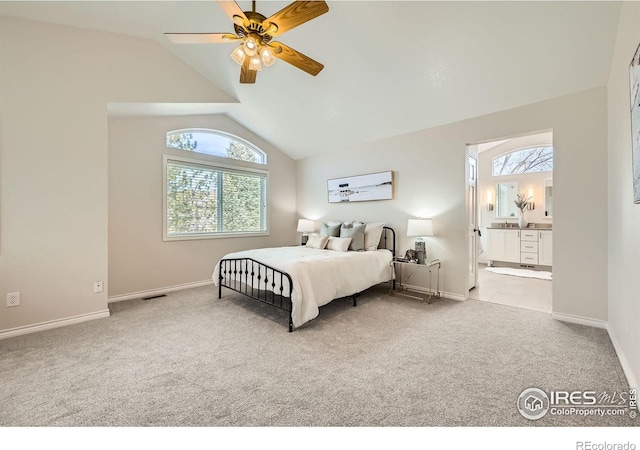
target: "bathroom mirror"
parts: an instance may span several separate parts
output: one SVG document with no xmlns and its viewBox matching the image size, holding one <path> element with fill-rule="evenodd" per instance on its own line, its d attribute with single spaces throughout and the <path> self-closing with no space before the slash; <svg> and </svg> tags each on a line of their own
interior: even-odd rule
<svg viewBox="0 0 640 450">
<path fill-rule="evenodd" d="M 519 211 L 514 202 L 517 198 L 519 186 L 517 181 L 513 181 L 509 182 L 496 183 L 496 218 L 517 218 L 519 215 Z"/>
<path fill-rule="evenodd" d="M 545 205 L 544 203 L 545 211 L 545 217 L 551 218 L 553 210 L 553 185 L 552 180 L 545 180 L 544 196 L 545 200 Z"/>
</svg>

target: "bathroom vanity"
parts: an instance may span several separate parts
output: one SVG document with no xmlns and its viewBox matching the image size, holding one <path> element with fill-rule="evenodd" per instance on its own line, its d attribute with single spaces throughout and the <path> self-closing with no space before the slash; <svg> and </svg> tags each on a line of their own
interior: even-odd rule
<svg viewBox="0 0 640 450">
<path fill-rule="evenodd" d="M 521 228 L 515 223 L 494 223 L 487 229 L 488 255 L 489 265 L 492 266 L 501 263 L 516 263 L 522 267 L 533 268 L 537 266 L 552 266 L 552 229 L 550 224 L 530 224 L 525 228 Z"/>
</svg>

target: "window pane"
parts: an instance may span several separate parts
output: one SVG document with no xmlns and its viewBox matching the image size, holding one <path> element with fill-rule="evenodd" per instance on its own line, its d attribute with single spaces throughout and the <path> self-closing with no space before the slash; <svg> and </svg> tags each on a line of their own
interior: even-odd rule
<svg viewBox="0 0 640 450">
<path fill-rule="evenodd" d="M 189 236 L 244 233 L 263 233 L 267 231 L 266 205 L 267 174 L 263 172 L 250 172 L 242 169 L 222 168 L 195 161 L 191 163 L 166 159 L 166 237 L 182 237 Z"/>
<path fill-rule="evenodd" d="M 553 147 L 535 147 L 514 151 L 494 158 L 493 163 L 493 176 L 538 172 L 549 171 L 553 171 Z"/>
<path fill-rule="evenodd" d="M 263 226 L 262 177 L 231 172 L 223 174 L 223 232 L 243 231 L 252 232 L 260 231 L 264 230 Z"/>
<path fill-rule="evenodd" d="M 245 141 L 232 135 L 222 132 L 214 130 L 192 129 L 167 132 L 166 137 L 166 143 L 167 147 L 216 156 L 257 163 L 260 164 L 266 164 L 266 154 Z"/>
<path fill-rule="evenodd" d="M 204 168 L 179 164 L 167 163 L 167 236 L 195 233 L 212 233 L 218 231 L 218 189 L 220 174 L 216 171 Z"/>
</svg>

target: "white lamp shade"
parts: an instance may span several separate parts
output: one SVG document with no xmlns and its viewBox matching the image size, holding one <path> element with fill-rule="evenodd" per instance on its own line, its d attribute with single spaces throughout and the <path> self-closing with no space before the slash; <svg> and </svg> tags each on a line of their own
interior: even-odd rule
<svg viewBox="0 0 640 450">
<path fill-rule="evenodd" d="M 262 46 L 259 52 L 262 61 L 266 67 L 270 66 L 274 63 L 276 59 L 272 52 L 267 46 Z"/>
<path fill-rule="evenodd" d="M 231 54 L 231 57 L 237 64 L 242 65 L 244 61 L 246 55 L 242 48 L 243 46 L 241 45 L 235 49 Z"/>
<path fill-rule="evenodd" d="M 409 219 L 408 221 L 407 236 L 433 236 L 433 227 L 431 219 Z"/>
<path fill-rule="evenodd" d="M 315 223 L 313 220 L 305 219 L 299 219 L 298 222 L 297 228 L 297 232 L 307 233 L 309 232 L 313 232 L 315 228 Z"/>
</svg>

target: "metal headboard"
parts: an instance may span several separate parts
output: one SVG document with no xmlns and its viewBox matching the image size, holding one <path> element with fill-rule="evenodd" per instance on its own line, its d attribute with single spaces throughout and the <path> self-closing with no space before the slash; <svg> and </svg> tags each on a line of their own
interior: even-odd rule
<svg viewBox="0 0 640 450">
<path fill-rule="evenodd" d="M 386 226 L 384 226 L 383 229 L 383 236 L 382 238 L 384 242 L 384 248 L 390 250 L 394 258 L 396 255 L 396 234 L 394 229 Z M 392 243 L 391 248 L 389 247 L 388 238 L 389 233 L 391 234 L 392 238 L 391 237 Z"/>
</svg>

